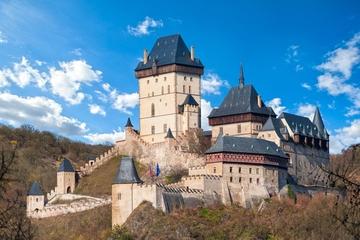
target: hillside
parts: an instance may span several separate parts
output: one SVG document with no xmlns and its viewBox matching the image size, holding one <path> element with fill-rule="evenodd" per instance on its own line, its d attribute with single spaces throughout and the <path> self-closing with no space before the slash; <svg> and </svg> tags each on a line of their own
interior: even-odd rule
<svg viewBox="0 0 360 240">
<path fill-rule="evenodd" d="M 78 213 L 70 214 L 63 216 L 49 218 L 37 220 L 33 220 L 33 224 L 37 227 L 37 231 L 35 233 L 35 240 L 57 240 L 72 239 L 76 240 L 101 239 L 106 239 L 110 236 L 111 232 L 111 206 L 109 205 Z"/>
<path fill-rule="evenodd" d="M 64 137 L 56 135 L 50 132 L 37 130 L 27 124 L 19 128 L 14 128 L 0 124 L 0 141 L 5 142 L 16 141 L 16 165 L 13 166 L 15 178 L 20 180 L 19 186 L 22 186 L 22 191 L 26 191 L 30 183 L 35 180 L 40 181 L 42 186 L 45 191 L 50 191 L 56 184 L 56 174 L 57 168 L 63 157 L 70 159 L 73 164 L 77 167 L 84 165 L 88 158 L 98 156 L 110 148 L 110 146 L 102 145 L 92 145 L 74 141 Z"/>
<path fill-rule="evenodd" d="M 347 233 L 344 227 L 332 217 L 331 209 L 333 206 L 334 202 L 321 197 L 311 199 L 302 199 L 296 204 L 288 200 L 279 201 L 274 199 L 267 203 L 263 211 L 259 212 L 253 209 L 246 209 L 236 206 L 225 207 L 221 206 L 208 208 L 192 209 L 177 212 L 167 215 L 158 210 L 154 209 L 150 203 L 146 202 L 139 206 L 130 216 L 123 227 L 115 236 L 119 239 L 125 239 L 130 236 L 133 239 L 205 239 L 254 239 L 304 239 L 322 240 L 353 239 Z"/>
<path fill-rule="evenodd" d="M 96 197 L 100 197 L 106 195 L 111 195 L 111 187 L 113 179 L 117 171 L 118 167 L 120 163 L 121 156 L 113 158 L 99 168 L 94 171 L 91 175 L 86 176 L 82 178 L 76 188 L 75 193 L 87 195 Z M 146 176 L 146 167 L 138 162 L 136 160 L 136 167 L 138 170 L 139 175 L 143 180 Z"/>
</svg>

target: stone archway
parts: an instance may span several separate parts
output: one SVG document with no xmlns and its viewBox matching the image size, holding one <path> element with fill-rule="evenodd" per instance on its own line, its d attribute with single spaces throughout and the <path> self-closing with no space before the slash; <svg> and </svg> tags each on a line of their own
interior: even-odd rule
<svg viewBox="0 0 360 240">
<path fill-rule="evenodd" d="M 66 193 L 71 193 L 71 187 L 69 187 L 71 186 L 67 187 L 67 189 Z"/>
</svg>

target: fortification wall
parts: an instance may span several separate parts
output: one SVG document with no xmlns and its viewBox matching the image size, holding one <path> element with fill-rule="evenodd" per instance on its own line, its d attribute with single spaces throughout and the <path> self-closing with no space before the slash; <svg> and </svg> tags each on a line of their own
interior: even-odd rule
<svg viewBox="0 0 360 240">
<path fill-rule="evenodd" d="M 27 212 L 28 217 L 40 219 L 39 218 L 55 217 L 54 216 L 64 215 L 70 213 L 74 213 L 89 210 L 98 207 L 110 204 L 112 199 L 108 198 L 104 199 L 97 198 L 93 198 L 91 199 L 81 200 L 68 204 L 48 204 L 43 208 L 36 211 Z"/>
<path fill-rule="evenodd" d="M 116 144 L 116 151 L 123 154 L 133 156 L 137 158 L 141 163 L 146 165 L 150 164 L 154 164 L 158 163 L 162 171 L 167 171 L 173 169 L 174 167 L 183 168 L 188 168 L 194 166 L 204 165 L 205 161 L 204 157 L 200 155 L 186 152 L 189 149 L 185 148 L 182 148 L 180 144 L 176 140 L 172 140 L 161 143 L 149 144 L 142 140 L 138 134 L 132 129 L 126 129 L 126 141 L 118 141 Z"/>
<path fill-rule="evenodd" d="M 290 155 L 290 161 L 288 169 L 289 174 L 294 177 L 296 181 L 300 184 L 305 185 L 324 185 L 325 183 L 326 176 L 318 166 L 328 166 L 329 162 L 329 153 L 325 151 L 314 148 L 301 145 L 302 144 L 286 143 L 283 148 L 286 153 Z"/>
</svg>

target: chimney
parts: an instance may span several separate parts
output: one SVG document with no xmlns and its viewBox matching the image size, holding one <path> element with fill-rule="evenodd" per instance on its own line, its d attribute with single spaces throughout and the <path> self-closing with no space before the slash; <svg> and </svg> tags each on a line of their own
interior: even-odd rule
<svg viewBox="0 0 360 240">
<path fill-rule="evenodd" d="M 262 102 L 260 94 L 259 96 L 258 94 L 257 99 L 258 107 L 261 108 L 262 106 Z"/>
<path fill-rule="evenodd" d="M 143 58 L 143 63 L 146 64 L 147 64 L 148 58 L 148 53 L 146 49 L 144 49 Z"/>
<path fill-rule="evenodd" d="M 195 47 L 191 46 L 191 51 L 190 49 L 191 53 L 191 60 L 194 61 L 195 57 L 194 48 Z"/>
</svg>

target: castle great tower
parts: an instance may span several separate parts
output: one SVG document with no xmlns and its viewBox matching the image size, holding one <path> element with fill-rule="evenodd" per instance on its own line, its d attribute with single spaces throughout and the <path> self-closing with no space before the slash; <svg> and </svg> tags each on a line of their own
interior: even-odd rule
<svg viewBox="0 0 360 240">
<path fill-rule="evenodd" d="M 185 43 L 180 35 L 173 35 L 158 38 L 149 54 L 145 48 L 143 59 L 138 65 L 135 70 L 135 74 L 138 79 L 139 83 L 140 121 L 140 137 L 147 142 L 152 143 L 163 142 L 168 130 L 170 128 L 175 138 L 189 130 L 201 127 L 201 111 L 200 107 L 201 97 L 201 77 L 204 67 L 199 59 L 195 57 L 194 47 L 189 50 Z"/>
</svg>

